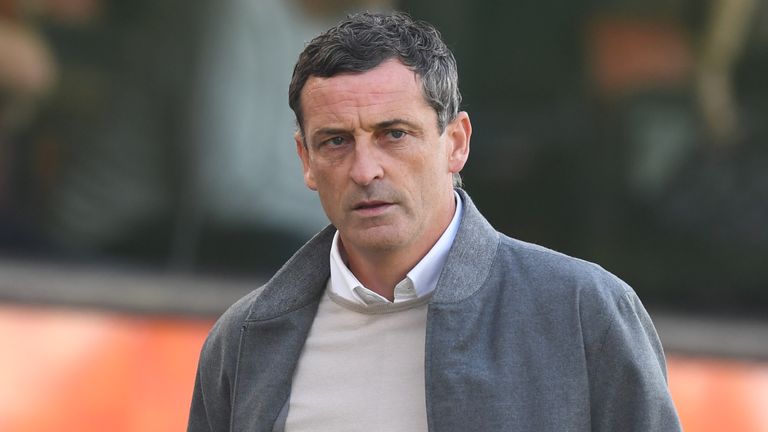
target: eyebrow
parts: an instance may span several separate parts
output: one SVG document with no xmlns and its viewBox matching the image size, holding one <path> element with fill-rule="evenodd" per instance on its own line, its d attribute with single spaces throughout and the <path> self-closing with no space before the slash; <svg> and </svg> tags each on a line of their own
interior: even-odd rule
<svg viewBox="0 0 768 432">
<path fill-rule="evenodd" d="M 374 124 L 374 129 L 380 130 L 390 128 L 394 126 L 403 125 L 412 130 L 420 130 L 419 126 L 407 120 L 399 118 L 394 118 Z M 311 133 L 311 137 L 313 140 L 319 137 L 348 134 L 350 129 L 340 128 L 320 128 Z"/>
<path fill-rule="evenodd" d="M 337 135 L 349 133 L 349 129 L 339 128 L 323 128 L 316 130 L 312 133 L 312 137 L 332 135 Z"/>
<path fill-rule="evenodd" d="M 404 125 L 409 128 L 419 130 L 417 129 L 421 129 L 415 124 L 406 120 L 398 118 L 387 120 L 375 124 L 375 128 L 380 129 L 386 129 L 395 126 L 400 125 Z"/>
<path fill-rule="evenodd" d="M 348 129 L 338 128 L 321 128 L 312 132 L 308 137 L 304 137 L 305 143 L 306 144 L 310 143 L 314 144 L 318 142 L 318 140 L 323 139 L 326 137 L 338 135 L 344 135 L 349 133 Z M 309 138 L 309 141 L 306 139 Z"/>
</svg>

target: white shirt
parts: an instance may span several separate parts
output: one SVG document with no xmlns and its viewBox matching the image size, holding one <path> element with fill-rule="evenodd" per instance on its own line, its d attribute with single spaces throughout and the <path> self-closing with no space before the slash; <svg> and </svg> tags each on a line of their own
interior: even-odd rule
<svg viewBox="0 0 768 432">
<path fill-rule="evenodd" d="M 463 206 L 460 196 L 455 191 L 456 208 L 452 219 L 449 225 L 435 244 L 425 256 L 409 271 L 404 279 L 395 286 L 394 295 L 394 303 L 420 298 L 431 293 L 436 287 L 438 279 L 458 230 L 462 212 Z M 389 300 L 363 286 L 342 260 L 339 248 L 339 235 L 338 230 L 334 236 L 330 254 L 330 281 L 329 288 L 335 295 L 352 302 L 363 305 L 370 305 L 390 302 Z"/>
</svg>

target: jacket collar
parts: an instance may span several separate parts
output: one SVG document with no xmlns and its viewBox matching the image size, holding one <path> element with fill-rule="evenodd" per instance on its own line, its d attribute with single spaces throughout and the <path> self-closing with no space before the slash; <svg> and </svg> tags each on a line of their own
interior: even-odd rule
<svg viewBox="0 0 768 432">
<path fill-rule="evenodd" d="M 465 191 L 461 189 L 457 189 L 465 205 L 464 211 L 459 229 L 442 271 L 431 304 L 452 303 L 462 301 L 480 289 L 490 273 L 491 267 L 496 256 L 500 239 L 499 234 L 481 214 Z"/>
<path fill-rule="evenodd" d="M 248 315 L 247 321 L 258 321 L 271 319 L 301 308 L 311 303 L 319 301 L 330 275 L 329 256 L 332 241 L 336 228 L 329 225 L 306 244 L 281 268 L 265 286 L 262 293 L 252 307 Z M 465 205 L 459 229 L 437 284 L 431 303 L 451 303 L 458 302 L 468 297 L 478 290 L 487 277 L 496 254 L 499 243 L 499 235 L 480 213 L 464 190 L 457 189 Z"/>
</svg>

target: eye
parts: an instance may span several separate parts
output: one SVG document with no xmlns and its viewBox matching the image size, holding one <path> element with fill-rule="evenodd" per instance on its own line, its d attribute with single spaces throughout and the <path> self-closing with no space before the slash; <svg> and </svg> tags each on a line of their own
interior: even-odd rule
<svg viewBox="0 0 768 432">
<path fill-rule="evenodd" d="M 345 141 L 344 137 L 340 136 L 336 136 L 334 137 L 329 139 L 325 141 L 326 143 L 331 145 L 332 146 L 338 146 L 343 145 Z"/>
<path fill-rule="evenodd" d="M 407 134 L 403 131 L 399 130 L 391 130 L 387 132 L 390 137 L 394 139 L 398 140 L 404 137 Z"/>
</svg>

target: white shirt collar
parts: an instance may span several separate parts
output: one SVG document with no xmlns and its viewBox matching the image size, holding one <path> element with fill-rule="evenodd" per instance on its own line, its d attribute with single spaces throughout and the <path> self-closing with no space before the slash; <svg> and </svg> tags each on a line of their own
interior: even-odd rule
<svg viewBox="0 0 768 432">
<path fill-rule="evenodd" d="M 429 252 L 407 273 L 406 278 L 397 284 L 394 291 L 394 303 L 420 298 L 431 293 L 436 288 L 438 279 L 447 258 L 450 249 L 457 234 L 463 209 L 463 204 L 459 195 L 454 191 L 456 203 L 456 209 L 450 224 Z M 331 275 L 329 288 L 335 294 L 347 300 L 364 305 L 389 302 L 386 298 L 364 287 L 346 265 L 341 257 L 339 247 L 339 235 L 338 230 L 334 236 L 330 254 L 330 271 Z"/>
</svg>

